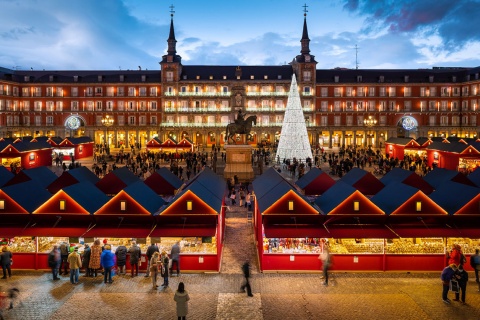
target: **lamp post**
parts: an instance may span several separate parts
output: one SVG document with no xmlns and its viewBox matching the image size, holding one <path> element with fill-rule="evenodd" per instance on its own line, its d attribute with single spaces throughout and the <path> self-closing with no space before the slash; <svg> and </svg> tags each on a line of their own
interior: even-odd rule
<svg viewBox="0 0 480 320">
<path fill-rule="evenodd" d="M 114 123 L 114 119 L 108 115 L 105 116 L 105 117 L 101 119 L 102 125 L 105 126 L 105 130 L 104 141 L 105 149 L 107 154 L 110 154 L 110 149 L 109 142 L 107 136 L 108 132 L 108 128 L 112 126 Z"/>
<path fill-rule="evenodd" d="M 377 120 L 374 118 L 371 117 L 373 116 L 368 116 L 368 118 L 366 119 L 364 119 L 364 125 L 368 127 L 369 128 L 371 128 L 377 124 Z M 367 136 L 366 134 L 365 136 Z"/>
</svg>

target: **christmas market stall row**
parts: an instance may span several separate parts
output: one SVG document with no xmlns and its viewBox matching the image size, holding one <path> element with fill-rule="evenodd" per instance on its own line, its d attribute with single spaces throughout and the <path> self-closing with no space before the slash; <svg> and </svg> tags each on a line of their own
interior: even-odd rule
<svg viewBox="0 0 480 320">
<path fill-rule="evenodd" d="M 170 253 L 172 246 L 178 242 L 181 248 L 180 262 L 182 271 L 219 271 L 224 230 L 225 208 L 224 204 L 225 182 L 208 168 L 204 170 L 185 185 L 168 170 L 158 170 L 149 177 L 150 181 L 159 181 L 163 184 L 173 184 L 170 188 L 157 188 L 157 191 L 171 193 L 161 195 L 148 186 L 148 181 L 142 181 L 125 168 L 117 169 L 100 179 L 87 169 L 80 167 L 66 172 L 57 179 L 49 177 L 47 173 L 34 175 L 30 173 L 15 183 L 7 183 L 0 188 L 0 238 L 13 254 L 15 262 L 14 268 L 23 269 L 48 269 L 47 256 L 54 246 L 66 242 L 72 251 L 76 246 L 82 254 L 86 245 L 92 246 L 96 239 L 111 245 L 114 252 L 119 245 L 125 245 L 128 249 L 134 240 L 142 249 L 141 269 L 145 270 L 147 266 L 145 255 L 147 247 L 155 242 L 160 249 Z M 118 190 L 110 186 L 121 186 Z M 127 268 L 131 267 L 127 258 Z"/>
<path fill-rule="evenodd" d="M 293 185 L 272 168 L 253 181 L 256 201 L 254 206 L 253 221 L 261 271 L 294 271 L 299 270 L 312 271 L 321 269 L 319 255 L 327 244 L 333 256 L 333 269 L 345 271 L 439 271 L 446 265 L 446 256 L 454 244 L 459 244 L 467 258 L 480 248 L 480 189 L 466 178 L 462 179 L 451 175 L 444 179 L 434 178 L 438 176 L 445 176 L 446 169 L 436 169 L 432 171 L 430 181 L 442 182 L 431 185 L 413 172 L 396 168 L 379 180 L 367 171 L 355 168 L 335 182 L 324 172 L 314 167 Z"/>
</svg>

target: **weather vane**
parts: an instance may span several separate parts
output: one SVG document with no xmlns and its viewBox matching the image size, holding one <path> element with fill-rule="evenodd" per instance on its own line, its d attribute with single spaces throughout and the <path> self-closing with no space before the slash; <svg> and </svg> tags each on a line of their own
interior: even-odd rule
<svg viewBox="0 0 480 320">
<path fill-rule="evenodd" d="M 174 9 L 174 8 L 173 4 L 169 6 L 171 15 L 173 18 L 173 16 L 175 12 L 173 9 Z"/>
<path fill-rule="evenodd" d="M 304 16 L 306 16 L 308 11 L 307 9 L 308 7 L 305 3 L 303 7 L 304 9 L 303 8 L 304 14 Z"/>
</svg>

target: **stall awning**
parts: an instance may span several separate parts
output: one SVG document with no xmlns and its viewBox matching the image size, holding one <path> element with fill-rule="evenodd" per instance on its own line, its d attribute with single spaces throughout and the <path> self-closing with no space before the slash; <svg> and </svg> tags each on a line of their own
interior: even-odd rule
<svg viewBox="0 0 480 320">
<path fill-rule="evenodd" d="M 391 226 L 391 229 L 402 238 L 428 237 L 456 237 L 479 238 L 480 236 L 480 228 L 459 228 L 437 227 L 400 227 Z"/>
<path fill-rule="evenodd" d="M 164 226 L 155 228 L 151 234 L 152 237 L 211 237 L 216 235 L 216 225 L 211 226 L 197 227 L 166 227 Z"/>
<path fill-rule="evenodd" d="M 152 229 L 138 228 L 133 228 L 135 227 L 127 228 L 128 227 L 120 228 L 113 228 L 99 227 L 97 226 L 85 233 L 83 237 L 107 237 L 130 238 L 147 238 L 151 230 Z"/>
<path fill-rule="evenodd" d="M 328 233 L 327 237 L 335 238 L 339 239 L 344 238 L 355 238 L 359 239 L 366 238 L 388 238 L 386 239 L 394 238 L 398 238 L 395 234 L 387 228 L 382 226 L 376 226 L 354 225 L 343 225 L 341 226 L 337 225 L 327 226 L 329 233 Z"/>
<path fill-rule="evenodd" d="M 24 236 L 55 237 L 78 237 L 82 235 L 87 229 L 86 227 L 78 228 L 65 228 L 38 227 L 25 228 L 2 228 L 0 231 L 0 237 L 19 237 Z"/>
<path fill-rule="evenodd" d="M 328 233 L 323 227 L 319 225 L 300 226 L 290 225 L 292 226 L 278 225 L 264 225 L 264 232 L 266 238 L 301 238 L 310 237 L 319 238 L 328 237 Z"/>
</svg>

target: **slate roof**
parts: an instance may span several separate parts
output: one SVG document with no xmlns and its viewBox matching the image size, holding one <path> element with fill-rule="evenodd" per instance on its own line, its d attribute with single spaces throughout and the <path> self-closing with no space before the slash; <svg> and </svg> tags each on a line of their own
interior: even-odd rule
<svg viewBox="0 0 480 320">
<path fill-rule="evenodd" d="M 190 180 L 188 185 L 185 185 L 183 189 L 175 195 L 171 201 L 163 208 L 161 208 L 159 213 L 171 205 L 184 194 L 189 190 L 196 195 L 216 212 L 220 212 L 226 191 L 226 183 L 224 179 L 220 177 L 210 169 L 207 167 L 198 173 L 195 177 Z"/>
<path fill-rule="evenodd" d="M 287 192 L 292 191 L 296 193 L 300 197 L 304 199 L 306 203 L 311 203 L 306 197 L 302 195 L 272 167 L 271 167 L 260 176 L 255 179 L 252 183 L 253 189 L 255 193 L 256 198 L 256 202 L 260 212 L 264 212 L 276 202 L 277 202 L 279 198 L 286 194 Z"/>
<path fill-rule="evenodd" d="M 394 183 L 402 183 L 410 186 L 420 190 L 424 193 L 428 195 L 434 191 L 433 187 L 428 184 L 425 180 L 414 172 L 396 167 L 390 171 L 383 176 L 380 180 L 384 185 L 388 185 Z"/>
<path fill-rule="evenodd" d="M 14 148 L 20 152 L 25 152 L 43 149 L 51 149 L 52 147 L 50 144 L 44 141 L 34 142 L 27 142 L 19 141 L 21 142 L 13 143 L 8 143 L 4 145 L 1 145 L 1 147 L 0 151 L 4 151 L 3 150 L 10 145 Z"/>
<path fill-rule="evenodd" d="M 126 167 L 121 167 L 109 173 L 96 183 L 96 186 L 106 194 L 116 194 L 127 186 L 141 180 L 137 176 Z"/>
<path fill-rule="evenodd" d="M 424 178 L 425 181 L 431 185 L 434 189 L 438 189 L 442 184 L 448 181 L 452 181 L 468 185 L 475 186 L 475 184 L 468 179 L 465 175 L 457 171 L 443 168 L 436 168 L 428 173 Z"/>
<path fill-rule="evenodd" d="M 295 183 L 298 187 L 304 191 L 305 195 L 318 195 L 322 194 L 331 187 L 335 184 L 335 180 L 332 178 L 325 172 L 318 168 L 314 167 L 304 175 Z"/>
<path fill-rule="evenodd" d="M 52 196 L 38 181 L 34 180 L 31 180 L 24 182 L 1 188 L 3 191 L 21 206 L 28 212 L 31 213 L 36 209 L 43 204 Z"/>
<path fill-rule="evenodd" d="M 14 174 L 4 166 L 0 166 L 0 187 L 4 185 L 14 177 Z"/>
<path fill-rule="evenodd" d="M 90 170 L 86 167 L 85 166 L 81 166 L 67 171 L 73 177 L 80 182 L 88 182 L 94 184 L 96 184 L 100 179 Z"/>
<path fill-rule="evenodd" d="M 373 195 L 380 191 L 385 185 L 379 180 L 371 173 L 359 168 L 355 167 L 347 173 L 339 180 L 357 189 L 365 195 Z"/>
<path fill-rule="evenodd" d="M 94 141 L 89 137 L 87 136 L 83 136 L 79 137 L 71 137 L 65 138 L 71 142 L 75 145 L 87 143 L 90 143 Z"/>
<path fill-rule="evenodd" d="M 399 182 L 395 182 L 388 185 L 375 195 L 370 200 L 386 213 L 388 215 L 395 211 L 400 206 L 404 203 L 419 191 L 418 189 L 412 187 Z"/>
<path fill-rule="evenodd" d="M 183 65 L 182 72 L 180 79 L 189 81 L 194 80 L 198 82 L 203 81 L 221 80 L 225 75 L 227 80 L 232 80 L 237 79 L 237 66 L 215 66 Z M 263 80 L 265 75 L 269 79 L 279 81 L 278 76 L 281 76 L 281 80 L 286 80 L 286 82 L 290 83 L 292 78 L 293 70 L 291 65 L 283 65 L 281 66 L 239 66 L 241 71 L 240 80 L 251 80 L 251 76 L 255 77 L 253 81 Z M 209 79 L 211 75 L 213 78 Z"/>
<path fill-rule="evenodd" d="M 35 180 L 39 184 L 45 189 L 54 181 L 58 178 L 56 174 L 51 171 L 48 167 L 43 166 L 34 168 L 21 170 L 17 175 L 5 184 L 8 186 L 15 184 L 24 182 L 30 180 Z"/>
<path fill-rule="evenodd" d="M 89 182 L 84 181 L 64 188 L 63 191 L 66 193 L 92 215 L 95 212 L 105 204 L 110 199 L 103 192 L 94 185 Z"/>
<path fill-rule="evenodd" d="M 400 145 L 406 146 L 406 145 L 414 139 L 410 138 L 405 138 L 391 137 L 387 139 L 386 143 Z"/>
<path fill-rule="evenodd" d="M 480 167 L 477 167 L 474 171 L 467 176 L 467 178 L 471 181 L 478 187 L 480 187 Z"/>
<path fill-rule="evenodd" d="M 455 213 L 459 210 L 480 193 L 480 188 L 474 187 L 451 181 L 447 181 L 439 186 L 429 197 L 445 210 L 451 215 Z"/>
<path fill-rule="evenodd" d="M 152 214 L 158 211 L 160 207 L 162 207 L 166 202 L 159 196 L 150 188 L 146 185 L 145 185 L 143 181 L 138 181 L 132 184 L 131 184 L 122 190 L 129 195 L 144 208 Z"/>
<path fill-rule="evenodd" d="M 75 168 L 67 171 L 64 171 L 61 176 L 52 182 L 47 188 L 50 192 L 54 194 L 59 190 L 71 185 L 76 184 L 80 182 L 86 182 L 95 185 L 100 179 L 90 170 L 86 167 L 82 166 L 82 167 Z"/>
<path fill-rule="evenodd" d="M 437 141 L 433 141 L 428 147 L 427 145 L 427 149 L 456 153 L 460 153 L 464 151 L 464 150 L 468 148 L 468 145 L 464 144 L 465 143 L 457 142 L 445 143 Z"/>
<path fill-rule="evenodd" d="M 321 196 L 316 199 L 315 203 L 320 209 L 322 214 L 327 214 L 334 209 L 357 190 L 350 185 L 340 180 L 339 180 L 329 189 Z"/>
<path fill-rule="evenodd" d="M 184 182 L 180 179 L 167 168 L 166 167 L 162 167 L 157 170 L 149 177 L 145 180 L 145 184 L 158 193 L 158 191 L 165 190 L 171 190 L 169 189 L 175 190 L 179 189 Z M 165 186 L 166 183 L 169 186 Z"/>
</svg>

